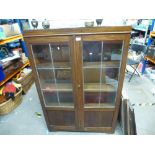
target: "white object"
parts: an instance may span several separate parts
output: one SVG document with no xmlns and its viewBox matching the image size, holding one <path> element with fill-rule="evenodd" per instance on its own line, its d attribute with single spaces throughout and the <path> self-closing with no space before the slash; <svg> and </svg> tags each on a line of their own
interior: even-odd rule
<svg viewBox="0 0 155 155">
<path fill-rule="evenodd" d="M 8 61 L 10 61 L 21 57 L 19 55 L 15 55 L 11 57 L 10 57 L 0 60 L 0 61 L 4 63 Z"/>
<path fill-rule="evenodd" d="M 151 72 L 150 77 L 152 80 L 155 80 L 155 74 L 152 74 Z"/>
<path fill-rule="evenodd" d="M 121 55 L 119 54 L 112 54 L 111 56 L 111 60 L 121 60 Z"/>
</svg>

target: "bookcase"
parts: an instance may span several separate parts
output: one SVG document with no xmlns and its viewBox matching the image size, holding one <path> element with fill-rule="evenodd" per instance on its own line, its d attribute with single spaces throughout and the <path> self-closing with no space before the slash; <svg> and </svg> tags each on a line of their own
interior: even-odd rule
<svg viewBox="0 0 155 155">
<path fill-rule="evenodd" d="M 113 26 L 111 27 L 74 28 L 57 29 L 47 30 L 33 30 L 25 31 L 23 35 L 28 49 L 30 62 L 35 76 L 35 81 L 48 129 L 51 131 L 57 130 L 78 131 L 114 132 L 117 121 L 123 83 L 125 71 L 131 28 L 130 26 Z"/>
</svg>

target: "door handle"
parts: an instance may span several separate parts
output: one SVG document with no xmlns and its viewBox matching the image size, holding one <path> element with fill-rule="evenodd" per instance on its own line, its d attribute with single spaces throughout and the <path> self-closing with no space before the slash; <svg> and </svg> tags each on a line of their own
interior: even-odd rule
<svg viewBox="0 0 155 155">
<path fill-rule="evenodd" d="M 82 87 L 80 86 L 82 85 L 78 84 L 78 88 Z"/>
</svg>

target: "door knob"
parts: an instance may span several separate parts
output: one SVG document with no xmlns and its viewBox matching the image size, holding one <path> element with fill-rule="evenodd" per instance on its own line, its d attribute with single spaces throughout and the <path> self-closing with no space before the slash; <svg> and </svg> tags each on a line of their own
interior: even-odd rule
<svg viewBox="0 0 155 155">
<path fill-rule="evenodd" d="M 78 84 L 78 88 L 82 87 L 80 86 L 82 85 Z"/>
</svg>

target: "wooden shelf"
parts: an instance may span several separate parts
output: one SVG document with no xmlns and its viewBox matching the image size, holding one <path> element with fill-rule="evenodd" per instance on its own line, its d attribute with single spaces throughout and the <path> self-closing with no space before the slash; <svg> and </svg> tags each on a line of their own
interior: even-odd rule
<svg viewBox="0 0 155 155">
<path fill-rule="evenodd" d="M 3 40 L 0 40 L 0 45 L 1 45 L 15 41 L 21 39 L 23 40 L 22 34 L 14 36 L 12 36 L 7 38 Z"/>
<path fill-rule="evenodd" d="M 102 104 L 97 103 L 95 104 L 84 104 L 84 108 L 90 109 L 93 108 L 109 108 L 112 109 L 110 108 L 114 109 L 115 107 L 115 105 L 111 103 L 100 103 Z M 54 108 L 54 107 L 57 108 L 57 107 L 66 108 L 67 107 L 74 108 L 74 103 L 63 103 L 57 104 L 59 103 L 55 103 L 49 102 L 51 103 L 46 103 L 45 107 L 46 105 L 46 108 L 51 108 L 49 107 Z"/>
<path fill-rule="evenodd" d="M 120 66 L 120 61 L 104 61 L 102 64 L 102 68 L 119 68 Z M 101 68 L 101 62 L 84 62 L 83 64 L 83 68 L 87 68 L 85 69 L 90 68 Z"/>
<path fill-rule="evenodd" d="M 53 107 L 51 108 L 58 107 L 64 108 L 67 107 L 74 108 L 74 103 L 63 103 L 63 102 L 59 104 L 60 103 L 56 103 L 50 102 L 51 103 L 46 103 L 46 105 L 44 106 L 49 107 Z"/>
<path fill-rule="evenodd" d="M 84 104 L 84 108 L 115 108 L 115 105 L 111 103 L 99 103 L 101 104 L 98 103 L 94 104 L 93 102 L 92 104 L 90 103 L 88 104 Z"/>
<path fill-rule="evenodd" d="M 102 84 L 100 89 L 100 83 L 88 83 L 86 84 L 85 82 L 84 87 L 84 91 L 87 92 L 113 92 L 117 91 L 116 88 L 109 84 Z"/>
<path fill-rule="evenodd" d="M 100 88 L 100 84 L 98 83 L 88 83 L 86 84 L 85 82 L 84 87 L 84 91 L 87 92 L 115 92 L 116 90 L 116 88 L 115 88 L 109 84 L 102 84 L 101 86 L 101 90 Z M 69 92 L 73 91 L 72 84 L 64 84 L 60 83 L 62 84 L 57 84 L 57 86 L 54 84 L 41 84 L 44 85 L 44 88 L 41 89 L 45 92 L 53 92 L 57 91 L 64 92 Z"/>
<path fill-rule="evenodd" d="M 55 62 L 53 67 L 52 63 L 47 63 L 39 64 L 37 65 L 37 69 L 71 69 L 70 64 L 71 63 L 65 62 Z"/>
<path fill-rule="evenodd" d="M 41 89 L 45 92 L 51 92 L 60 91 L 65 92 L 69 92 L 73 91 L 72 86 L 72 84 L 57 84 L 57 88 L 55 84 L 43 84 L 44 86 L 45 87 Z"/>
<path fill-rule="evenodd" d="M 155 63 L 155 59 L 153 59 L 153 58 L 149 56 L 145 56 L 145 59 L 153 63 L 154 65 Z"/>
<path fill-rule="evenodd" d="M 24 64 L 23 65 L 21 68 L 17 69 L 11 73 L 7 76 L 6 77 L 3 81 L 0 82 L 0 86 L 1 86 L 11 79 L 13 77 L 19 72 L 22 70 L 20 69 L 22 69 L 29 65 L 29 61 L 28 61 Z"/>
<path fill-rule="evenodd" d="M 71 69 L 71 64 L 67 62 L 55 62 L 53 67 L 52 63 L 49 63 L 37 64 L 37 69 L 54 69 L 52 68 L 57 69 Z M 104 61 L 102 64 L 102 68 L 119 68 L 120 66 L 120 61 L 116 61 L 112 60 L 113 61 Z M 84 62 L 83 64 L 83 68 L 101 68 L 101 62 Z"/>
</svg>

